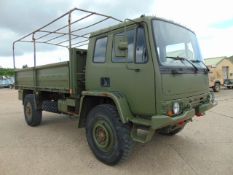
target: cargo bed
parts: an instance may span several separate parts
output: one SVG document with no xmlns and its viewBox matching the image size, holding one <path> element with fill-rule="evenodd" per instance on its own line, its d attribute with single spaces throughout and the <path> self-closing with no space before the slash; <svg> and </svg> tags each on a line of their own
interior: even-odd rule
<svg viewBox="0 0 233 175">
<path fill-rule="evenodd" d="M 35 67 L 31 68 L 27 68 L 18 70 L 16 70 L 15 77 L 15 84 L 16 88 L 25 89 L 36 89 L 42 91 L 46 91 L 59 92 L 68 93 L 70 88 L 69 87 L 70 83 L 69 76 L 69 62 L 67 61 L 65 62 L 64 62 Z"/>
</svg>

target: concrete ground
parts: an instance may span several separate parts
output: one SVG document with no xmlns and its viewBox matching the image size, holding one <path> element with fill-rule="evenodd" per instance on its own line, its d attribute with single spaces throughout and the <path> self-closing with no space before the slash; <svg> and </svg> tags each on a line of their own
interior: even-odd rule
<svg viewBox="0 0 233 175">
<path fill-rule="evenodd" d="M 233 175 L 233 90 L 223 90 L 219 93 L 216 93 L 219 103 L 215 108 L 208 112 L 206 116 L 199 118 L 195 117 L 193 122 L 188 124 L 186 128 L 180 133 L 175 136 L 170 137 L 155 135 L 152 141 L 147 144 L 137 144 L 132 154 L 127 161 L 118 165 L 113 167 L 107 166 L 95 159 L 87 144 L 85 136 L 85 129 L 77 129 L 77 121 L 64 115 L 60 115 L 49 113 L 43 113 L 43 121 L 41 126 L 33 128 L 28 126 L 24 121 L 23 110 L 21 102 L 17 100 L 17 91 L 8 89 L 0 89 L 0 175 L 71 175 L 76 174 L 83 175 L 87 174 L 104 175 L 106 174 L 111 175 L 131 174 L 136 175 L 148 174 L 175 175 Z"/>
</svg>

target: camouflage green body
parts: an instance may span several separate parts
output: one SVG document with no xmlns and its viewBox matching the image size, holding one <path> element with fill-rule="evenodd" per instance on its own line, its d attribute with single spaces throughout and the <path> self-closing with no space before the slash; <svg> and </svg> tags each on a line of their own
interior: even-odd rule
<svg viewBox="0 0 233 175">
<path fill-rule="evenodd" d="M 92 107 L 100 103 L 112 103 L 116 105 L 118 112 L 123 123 L 132 122 L 132 129 L 131 136 L 135 141 L 144 142 L 149 141 L 156 130 L 171 125 L 175 125 L 181 121 L 190 121 L 197 113 L 203 113 L 215 105 L 213 98 L 209 91 L 208 78 L 208 74 L 204 73 L 175 74 L 171 73 L 162 73 L 160 69 L 160 63 L 156 52 L 151 20 L 155 17 L 142 17 L 132 21 L 122 23 L 116 26 L 101 30 L 91 34 L 88 49 L 88 51 L 73 49 L 70 50 L 70 63 L 55 64 L 34 69 L 30 69 L 20 70 L 16 72 L 16 86 L 19 90 L 20 99 L 24 98 L 25 90 L 31 90 L 39 94 L 44 92 L 59 93 L 64 93 L 66 98 L 72 101 L 68 103 L 66 99 L 58 99 L 59 107 L 60 112 L 76 115 L 80 118 L 79 126 L 82 127 L 86 116 Z M 114 39 L 114 34 L 130 29 L 137 28 L 139 22 L 144 28 L 146 40 L 148 61 L 144 64 L 128 63 L 116 63 L 112 62 L 112 51 Z M 106 53 L 106 61 L 103 63 L 97 63 L 93 62 L 94 51 L 96 40 L 104 36 L 108 38 Z M 182 113 L 175 116 L 168 116 L 168 112 L 172 110 L 172 106 L 174 102 L 180 102 Z M 109 81 L 109 86 L 101 86 L 101 80 L 103 77 L 107 77 Z M 137 131 L 142 125 L 147 132 L 142 134 Z M 84 75 L 85 78 L 84 84 L 80 83 Z M 36 75 L 33 79 L 33 71 Z"/>
</svg>

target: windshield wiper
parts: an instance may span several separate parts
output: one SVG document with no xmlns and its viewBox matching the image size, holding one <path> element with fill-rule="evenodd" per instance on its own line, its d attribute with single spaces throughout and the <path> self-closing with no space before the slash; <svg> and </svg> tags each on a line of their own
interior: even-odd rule
<svg viewBox="0 0 233 175">
<path fill-rule="evenodd" d="M 175 60 L 186 61 L 192 65 L 195 70 L 196 73 L 199 69 L 193 64 L 193 62 L 188 59 L 184 57 L 181 57 L 177 56 L 177 57 L 166 56 L 166 58 L 170 58 Z"/>
<path fill-rule="evenodd" d="M 196 63 L 201 63 L 207 68 L 205 69 L 207 73 L 210 71 L 208 67 L 203 61 L 199 60 L 190 60 L 191 62 Z"/>
</svg>

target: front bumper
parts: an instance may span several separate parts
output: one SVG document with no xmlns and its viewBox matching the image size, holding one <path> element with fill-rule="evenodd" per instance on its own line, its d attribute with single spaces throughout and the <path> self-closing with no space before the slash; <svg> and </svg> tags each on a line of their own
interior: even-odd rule
<svg viewBox="0 0 233 175">
<path fill-rule="evenodd" d="M 164 115 L 160 115 L 152 116 L 150 120 L 136 118 L 131 121 L 135 124 L 131 134 L 132 138 L 136 141 L 143 143 L 145 143 L 151 140 L 151 139 L 154 134 L 155 130 L 168 126 L 170 126 L 178 124 L 179 122 L 191 120 L 197 113 L 203 113 L 208 110 L 217 105 L 217 102 L 215 101 L 207 103 L 203 104 L 202 104 L 195 108 L 191 108 L 185 111 L 181 114 L 177 116 L 173 117 L 168 116 Z M 139 129 L 135 126 L 141 126 L 146 126 L 148 129 L 146 134 L 146 136 L 144 132 L 144 136 L 140 134 L 138 134 L 137 129 Z"/>
<path fill-rule="evenodd" d="M 175 125 L 175 124 L 180 122 L 181 121 L 188 120 L 192 118 L 195 114 L 195 110 L 194 109 L 190 109 L 190 110 L 183 112 L 184 113 L 175 117 L 170 117 L 165 115 L 159 116 L 152 116 L 151 122 L 151 126 L 154 130 L 170 125 Z"/>
<path fill-rule="evenodd" d="M 216 100 L 214 103 L 208 103 L 200 105 L 195 109 L 191 108 L 191 109 L 184 112 L 180 115 L 174 117 L 164 116 L 166 115 L 160 116 L 152 116 L 151 125 L 151 126 L 154 130 L 162 128 L 166 126 L 173 125 L 174 125 L 182 121 L 185 121 L 190 119 L 195 116 L 195 114 L 199 113 L 203 113 L 215 106 L 217 105 L 217 104 Z"/>
</svg>

